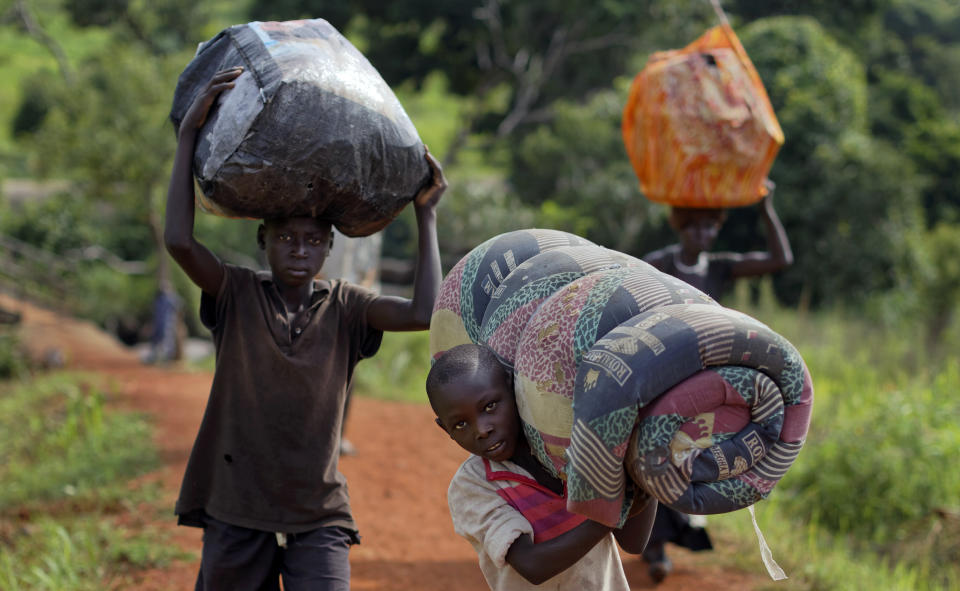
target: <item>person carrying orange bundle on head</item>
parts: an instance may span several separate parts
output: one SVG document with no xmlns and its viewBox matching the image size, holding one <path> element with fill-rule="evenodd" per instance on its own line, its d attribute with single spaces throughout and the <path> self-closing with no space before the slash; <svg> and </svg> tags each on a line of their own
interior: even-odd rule
<svg viewBox="0 0 960 591">
<path fill-rule="evenodd" d="M 718 301 L 723 293 L 737 278 L 770 274 L 786 268 L 793 263 L 792 250 L 786 233 L 773 205 L 773 182 L 767 181 L 769 192 L 760 203 L 761 216 L 766 230 L 767 249 L 762 251 L 743 252 L 710 252 L 728 213 L 725 209 L 672 207 L 669 217 L 670 226 L 677 234 L 679 242 L 645 255 L 643 259 L 659 270 L 679 278 L 706 293 Z"/>
<path fill-rule="evenodd" d="M 759 75 L 716 0 L 713 4 L 721 24 L 706 31 L 702 36 L 682 49 L 654 53 L 634 80 L 625 108 L 622 129 L 625 147 L 646 199 L 671 206 L 669 222 L 679 242 L 647 254 L 643 259 L 661 271 L 681 279 L 718 300 L 737 278 L 773 273 L 792 264 L 793 257 L 789 241 L 772 203 L 774 184 L 766 177 L 785 138 Z M 644 557 L 654 582 L 662 581 L 673 569 L 664 549 L 667 541 L 696 551 L 713 548 L 706 530 L 686 515 L 660 505 Z M 766 232 L 767 250 L 751 252 L 711 252 L 730 207 L 746 206 L 759 202 Z"/>
<path fill-rule="evenodd" d="M 682 280 L 719 301 L 722 295 L 738 278 L 763 275 L 776 272 L 792 264 L 793 258 L 791 247 L 786 233 L 773 206 L 773 182 L 767 181 L 768 195 L 760 202 L 761 214 L 766 229 L 767 249 L 763 251 L 739 252 L 710 252 L 726 217 L 726 210 L 719 208 L 694 208 L 672 207 L 669 218 L 670 225 L 678 236 L 679 242 L 648 254 L 642 258 L 659 270 Z M 668 542 L 696 551 L 713 549 L 710 538 L 700 519 L 692 521 L 689 516 L 660 504 L 648 544 L 642 555 L 648 565 L 650 577 L 656 582 L 662 582 L 672 570 L 672 563 L 667 556 L 665 546 Z"/>
</svg>

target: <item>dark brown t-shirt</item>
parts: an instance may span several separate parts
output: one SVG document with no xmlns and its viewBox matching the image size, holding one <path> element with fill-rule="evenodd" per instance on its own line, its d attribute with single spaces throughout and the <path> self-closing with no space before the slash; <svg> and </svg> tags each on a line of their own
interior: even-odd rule
<svg viewBox="0 0 960 591">
<path fill-rule="evenodd" d="M 285 308 L 269 273 L 227 265 L 217 298 L 202 294 L 200 317 L 211 330 L 216 348 L 216 370 L 206 410 L 189 460 L 176 508 L 181 524 L 201 526 L 203 513 L 226 523 L 264 531 L 298 533 L 324 526 L 341 526 L 355 531 L 345 479 L 338 469 L 338 449 L 347 386 L 358 361 L 377 352 L 383 333 L 366 325 L 366 310 L 376 295 L 369 290 L 336 280 L 316 282 L 309 320 L 298 330 L 288 323 Z"/>
</svg>

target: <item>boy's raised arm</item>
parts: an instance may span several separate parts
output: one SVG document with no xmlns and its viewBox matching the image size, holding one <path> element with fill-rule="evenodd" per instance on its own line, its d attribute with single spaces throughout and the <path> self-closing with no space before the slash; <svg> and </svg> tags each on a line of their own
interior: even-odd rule
<svg viewBox="0 0 960 591">
<path fill-rule="evenodd" d="M 214 101 L 220 93 L 235 86 L 233 81 L 242 73 L 242 67 L 217 72 L 206 87 L 196 98 L 181 121 L 175 158 L 168 191 L 164 237 L 166 249 L 196 285 L 209 295 L 216 295 L 223 277 L 222 263 L 213 253 L 194 238 L 195 199 L 192 162 L 196 139 Z"/>
<path fill-rule="evenodd" d="M 761 213 L 765 227 L 767 244 L 767 250 L 744 253 L 735 257 L 731 266 L 731 276 L 735 278 L 762 275 L 775 272 L 789 266 L 793 263 L 793 256 L 788 237 L 776 212 L 773 205 L 773 194 L 774 186 L 772 182 L 768 181 L 769 193 L 761 203 Z"/>
<path fill-rule="evenodd" d="M 418 254 L 416 266 L 413 299 L 388 296 L 380 296 L 369 305 L 367 315 L 367 322 L 374 328 L 391 331 L 425 330 L 429 327 L 433 306 L 440 287 L 441 279 L 441 268 L 436 227 L 436 206 L 448 185 L 440 165 L 428 151 L 425 156 L 431 169 L 432 177 L 431 183 L 421 190 L 414 199 L 414 205 L 418 229 Z"/>
</svg>

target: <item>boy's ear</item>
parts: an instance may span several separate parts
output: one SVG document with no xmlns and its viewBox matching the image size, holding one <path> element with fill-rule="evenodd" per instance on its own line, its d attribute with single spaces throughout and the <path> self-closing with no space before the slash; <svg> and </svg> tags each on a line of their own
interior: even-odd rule
<svg viewBox="0 0 960 591">
<path fill-rule="evenodd" d="M 449 434 L 439 418 L 435 418 L 435 421 L 436 425 L 440 427 L 443 431 L 449 435 Z"/>
<path fill-rule="evenodd" d="M 265 250 L 265 234 L 266 230 L 265 225 L 261 223 L 258 227 L 257 234 L 257 241 L 258 245 L 261 250 Z"/>
</svg>

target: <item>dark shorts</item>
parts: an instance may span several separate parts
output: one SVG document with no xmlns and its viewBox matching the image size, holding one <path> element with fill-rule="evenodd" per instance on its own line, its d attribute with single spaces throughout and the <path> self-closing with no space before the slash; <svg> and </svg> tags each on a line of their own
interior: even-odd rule
<svg viewBox="0 0 960 591">
<path fill-rule="evenodd" d="M 279 578 L 283 579 L 284 591 L 350 591 L 350 567 L 348 558 L 350 545 L 357 541 L 355 533 L 340 527 L 325 527 L 298 534 L 287 534 L 286 549 L 279 546 L 276 534 L 231 525 L 206 516 L 200 570 L 195 587 L 196 591 L 280 591 Z"/>
</svg>

